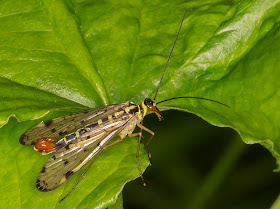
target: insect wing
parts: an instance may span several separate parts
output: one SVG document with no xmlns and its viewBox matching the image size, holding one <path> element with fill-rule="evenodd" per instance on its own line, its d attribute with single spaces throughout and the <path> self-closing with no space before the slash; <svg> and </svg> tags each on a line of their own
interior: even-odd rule
<svg viewBox="0 0 280 209">
<path fill-rule="evenodd" d="M 50 157 L 41 170 L 38 176 L 36 184 L 37 189 L 44 192 L 52 190 L 56 188 L 64 183 L 71 177 L 84 165 L 91 159 L 98 156 L 98 155 L 103 149 L 111 139 L 115 138 L 129 123 L 129 122 L 134 116 L 127 114 L 125 114 L 126 117 L 120 119 L 118 123 L 114 125 L 114 129 L 109 131 L 105 127 L 99 129 L 100 132 L 96 135 L 95 133 L 92 137 L 85 139 L 81 139 L 79 143 L 75 144 L 71 144 L 61 149 L 52 156 Z"/>
<path fill-rule="evenodd" d="M 56 139 L 74 131 L 93 122 L 98 120 L 95 118 L 103 117 L 105 113 L 109 115 L 113 112 L 126 106 L 126 103 L 119 103 L 121 104 L 116 104 L 108 106 L 96 108 L 89 110 L 71 114 L 64 116 L 59 117 L 42 122 L 34 126 L 29 129 L 21 136 L 19 140 L 22 145 L 27 145 L 27 146 L 35 144 L 37 140 L 43 137 L 48 137 Z"/>
</svg>

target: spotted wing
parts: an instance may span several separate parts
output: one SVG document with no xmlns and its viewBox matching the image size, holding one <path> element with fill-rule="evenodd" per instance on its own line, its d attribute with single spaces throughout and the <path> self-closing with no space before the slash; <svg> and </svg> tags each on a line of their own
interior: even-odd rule
<svg viewBox="0 0 280 209">
<path fill-rule="evenodd" d="M 116 104 L 108 106 L 96 108 L 88 110 L 59 117 L 42 122 L 29 129 L 21 136 L 19 140 L 22 145 L 34 145 L 37 140 L 43 137 L 49 137 L 55 139 L 59 138 L 80 128 L 87 125 L 92 123 L 93 121 L 97 121 L 97 118 L 112 114 L 113 112 L 126 106 L 127 103 L 119 103 L 121 104 Z"/>
<path fill-rule="evenodd" d="M 94 134 L 89 138 L 85 139 L 81 139 L 79 143 L 75 144 L 71 144 L 61 149 L 56 153 L 50 157 L 41 170 L 38 176 L 36 184 L 37 189 L 41 191 L 46 192 L 52 190 L 56 188 L 64 183 L 71 177 L 84 165 L 92 158 L 96 159 L 103 149 L 111 139 L 115 138 L 124 128 L 130 124 L 130 122 L 135 116 L 127 114 L 125 118 L 121 118 L 118 123 L 114 125 L 114 128 L 110 127 L 112 129 L 109 131 L 105 129 L 100 129 L 98 134 Z"/>
</svg>

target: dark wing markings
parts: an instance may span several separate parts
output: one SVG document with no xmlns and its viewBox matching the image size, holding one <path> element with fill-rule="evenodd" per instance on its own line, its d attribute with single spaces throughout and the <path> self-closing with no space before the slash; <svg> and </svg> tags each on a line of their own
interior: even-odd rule
<svg viewBox="0 0 280 209">
<path fill-rule="evenodd" d="M 116 104 L 92 109 L 59 117 L 40 123 L 34 126 L 29 129 L 21 136 L 19 140 L 22 145 L 34 145 L 37 140 L 43 137 L 50 137 L 56 139 L 61 137 L 76 130 L 94 122 L 98 120 L 97 118 L 112 114 L 117 110 L 114 109 L 124 108 L 127 103 L 122 103 L 120 104 Z"/>
<path fill-rule="evenodd" d="M 129 120 L 125 121 L 119 125 L 116 129 L 110 132 L 104 131 L 103 135 L 99 138 L 88 145 L 83 144 L 80 146 L 73 147 L 70 149 L 63 148 L 53 155 L 56 157 L 50 157 L 43 167 L 41 171 L 38 176 L 36 184 L 37 189 L 44 192 L 52 190 L 56 188 L 64 183 L 77 172 L 80 168 L 80 164 L 84 164 L 99 154 L 110 140 L 116 137 L 126 126 L 133 117 L 132 116 Z M 105 139 L 106 139 L 105 143 L 100 146 L 100 143 Z M 95 153 L 91 154 L 95 149 L 97 149 Z M 65 165 L 65 160 L 68 162 Z"/>
</svg>

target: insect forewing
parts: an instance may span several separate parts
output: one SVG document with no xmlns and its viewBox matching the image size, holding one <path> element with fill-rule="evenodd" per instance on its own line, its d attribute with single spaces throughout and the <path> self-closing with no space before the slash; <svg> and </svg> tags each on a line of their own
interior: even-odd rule
<svg viewBox="0 0 280 209">
<path fill-rule="evenodd" d="M 123 108 L 126 103 L 119 104 L 115 104 L 108 106 L 93 109 L 76 113 L 71 114 L 64 116 L 59 117 L 49 120 L 40 123 L 34 126 L 29 129 L 21 136 L 19 140 L 22 145 L 34 145 L 37 140 L 43 137 L 50 137 L 56 139 L 74 131 L 87 125 L 97 120 L 97 118 L 101 117 L 105 114 L 111 114 L 118 109 Z"/>
</svg>

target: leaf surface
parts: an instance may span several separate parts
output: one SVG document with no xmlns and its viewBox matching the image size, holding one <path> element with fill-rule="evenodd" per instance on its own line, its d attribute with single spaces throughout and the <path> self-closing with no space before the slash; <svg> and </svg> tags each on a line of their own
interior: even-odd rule
<svg viewBox="0 0 280 209">
<path fill-rule="evenodd" d="M 279 166 L 280 158 L 279 126 L 280 122 L 279 100 L 280 35 L 279 28 L 280 0 L 210 1 L 90 1 L 86 0 L 74 1 L 52 0 L 34 1 L 9 1 L 0 2 L 0 98 L 0 125 L 5 125 L 1 130 L 1 140 L 2 170 L 0 174 L 3 180 L 1 188 L 2 208 L 23 207 L 61 208 L 67 206 L 82 208 L 94 207 L 106 208 L 115 202 L 125 183 L 139 176 L 135 155 L 137 146 L 136 139 L 126 139 L 118 145 L 104 151 L 70 197 L 61 204 L 56 203 L 72 186 L 78 176 L 73 177 L 65 186 L 48 193 L 39 193 L 35 187 L 36 176 L 49 156 L 41 156 L 30 148 L 21 146 L 17 140 L 24 131 L 39 122 L 68 113 L 109 104 L 130 100 L 140 104 L 146 96 L 153 98 L 185 10 L 188 10 L 179 38 L 164 78 L 156 101 L 181 96 L 196 96 L 215 100 L 228 104 L 230 108 L 207 101 L 188 99 L 175 100 L 161 104 L 161 110 L 174 109 L 191 112 L 218 126 L 227 126 L 235 129 L 246 143 L 259 143 L 266 147 L 275 157 Z M 143 169 L 149 164 L 143 148 L 141 148 L 141 164 Z M 16 121 L 10 117 L 15 117 L 20 123 Z"/>
</svg>

